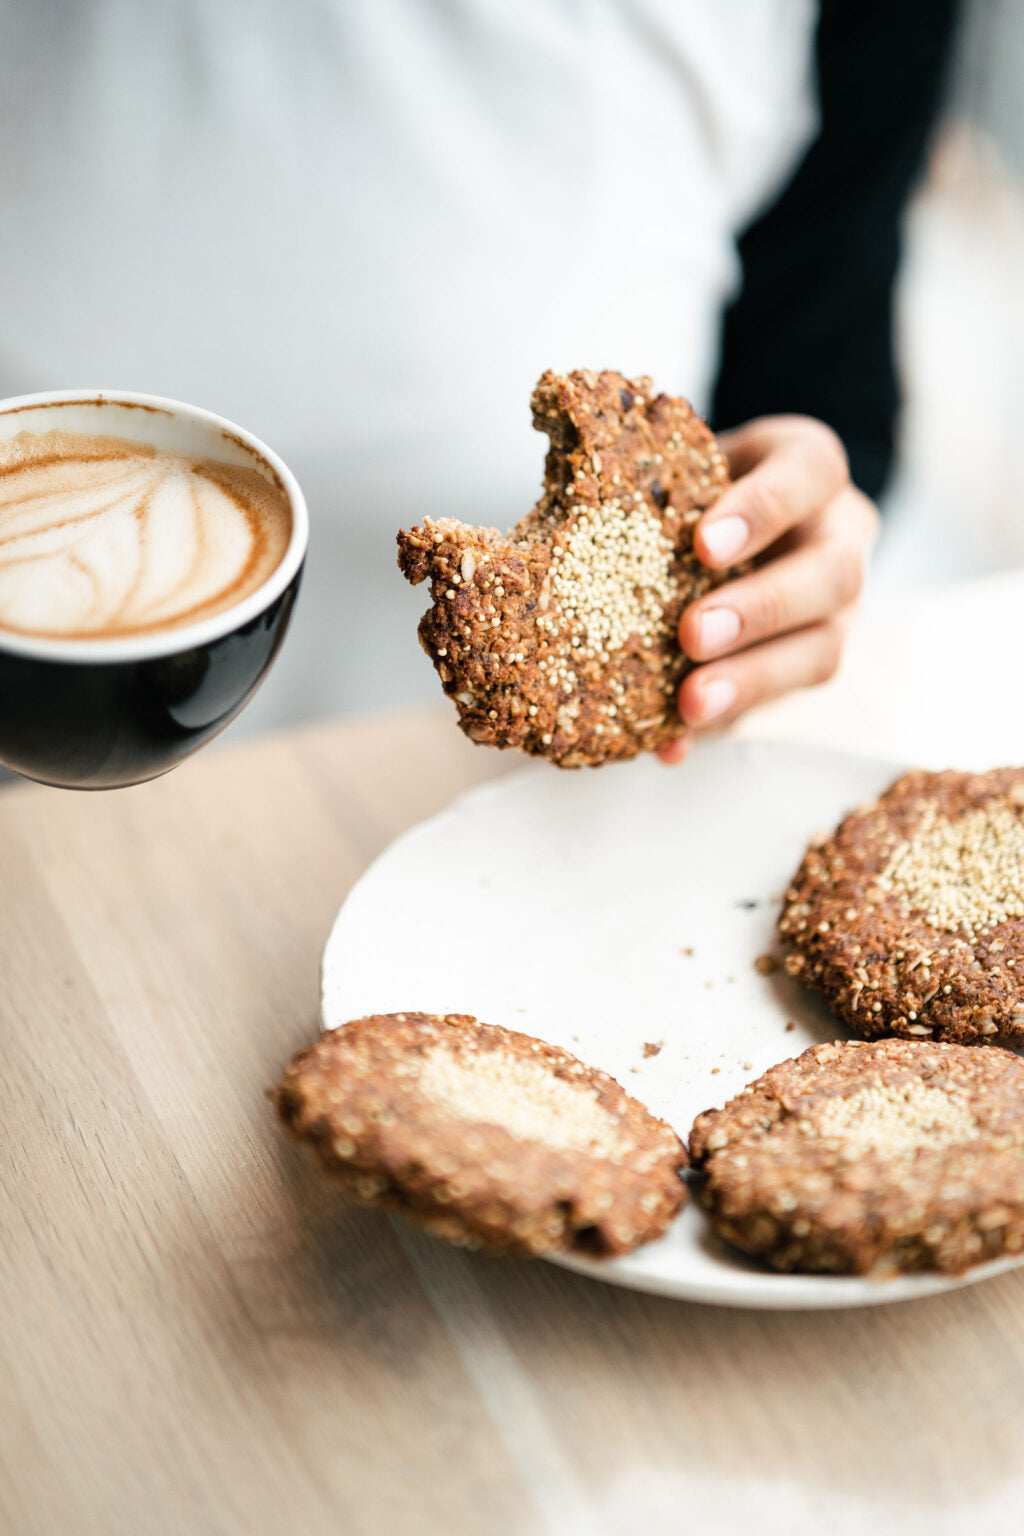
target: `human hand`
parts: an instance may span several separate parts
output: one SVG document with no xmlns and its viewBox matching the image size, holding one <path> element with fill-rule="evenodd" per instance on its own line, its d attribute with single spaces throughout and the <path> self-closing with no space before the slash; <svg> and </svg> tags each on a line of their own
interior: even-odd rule
<svg viewBox="0 0 1024 1536">
<path fill-rule="evenodd" d="M 829 426 L 806 416 L 777 416 L 758 419 L 718 437 L 735 482 L 701 518 L 693 539 L 702 563 L 715 570 L 753 559 L 754 570 L 708 593 L 685 608 L 679 623 L 679 642 L 686 655 L 699 664 L 679 686 L 679 712 L 688 729 L 684 737 L 661 750 L 660 759 L 672 765 L 686 757 L 696 733 L 726 725 L 753 706 L 794 689 L 827 681 L 837 670 L 848 619 L 861 590 L 866 560 L 878 532 L 878 513 L 872 501 L 851 484 L 843 445 Z"/>
</svg>

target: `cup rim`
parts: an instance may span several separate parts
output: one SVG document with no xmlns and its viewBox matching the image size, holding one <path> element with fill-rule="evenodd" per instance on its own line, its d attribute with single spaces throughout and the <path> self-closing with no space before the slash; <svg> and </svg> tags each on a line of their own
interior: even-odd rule
<svg viewBox="0 0 1024 1536">
<path fill-rule="evenodd" d="M 291 512 L 291 537 L 282 559 L 263 583 L 238 603 L 198 622 L 134 635 L 63 638 L 19 633 L 0 627 L 0 652 L 42 661 L 87 664 L 143 661 L 170 656 L 211 644 L 241 628 L 260 615 L 285 592 L 302 567 L 308 545 L 309 519 L 304 496 L 295 476 L 281 458 L 257 436 L 232 421 L 206 409 L 167 397 L 123 390 L 71 389 L 24 394 L 0 400 L 0 416 L 15 414 L 20 410 L 46 406 L 111 404 L 140 407 L 172 416 L 184 416 L 222 433 L 259 457 L 277 476 L 287 496 Z"/>
</svg>

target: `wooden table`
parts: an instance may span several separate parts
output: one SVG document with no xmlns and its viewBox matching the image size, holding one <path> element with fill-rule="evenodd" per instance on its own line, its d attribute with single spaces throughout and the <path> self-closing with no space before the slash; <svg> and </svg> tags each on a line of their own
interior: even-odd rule
<svg viewBox="0 0 1024 1536">
<path fill-rule="evenodd" d="M 687 1305 L 625 1292 L 537 1263 L 490 1261 L 448 1249 L 379 1214 L 345 1209 L 280 1134 L 264 1096 L 288 1055 L 315 1032 L 318 956 L 339 903 L 364 866 L 399 830 L 506 763 L 464 742 L 442 713 L 335 727 L 203 755 L 162 781 L 118 794 L 83 796 L 21 786 L 0 792 L 0 1045 L 4 1115 L 0 1147 L 0 1532 L 38 1536 L 252 1536 L 265 1532 L 341 1536 L 625 1536 L 636 1531 L 1015 1532 L 1024 1470 L 1024 1272 L 934 1300 L 838 1314 L 758 1314 Z"/>
</svg>

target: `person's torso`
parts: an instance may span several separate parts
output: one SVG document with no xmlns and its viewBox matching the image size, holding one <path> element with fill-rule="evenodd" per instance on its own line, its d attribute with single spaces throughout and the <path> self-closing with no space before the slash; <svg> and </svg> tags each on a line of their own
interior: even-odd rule
<svg viewBox="0 0 1024 1536">
<path fill-rule="evenodd" d="M 404 591 L 394 564 L 394 530 L 431 514 L 507 526 L 530 508 L 539 484 L 545 443 L 530 430 L 529 391 L 543 368 L 606 367 L 652 374 L 658 385 L 706 403 L 713 374 L 719 313 L 736 280 L 734 233 L 788 172 L 812 129 L 811 66 L 814 8 L 810 0 L 715 0 L 515 0 L 380 0 L 356 5 L 334 0 L 181 0 L 155 9 L 124 0 L 8 0 L 0 14 L 0 396 L 68 385 L 128 388 L 188 399 L 241 422 L 271 443 L 298 473 L 314 518 L 308 581 L 293 633 L 254 720 L 383 705 L 429 691 L 432 677 L 413 635 L 421 596 Z"/>
</svg>

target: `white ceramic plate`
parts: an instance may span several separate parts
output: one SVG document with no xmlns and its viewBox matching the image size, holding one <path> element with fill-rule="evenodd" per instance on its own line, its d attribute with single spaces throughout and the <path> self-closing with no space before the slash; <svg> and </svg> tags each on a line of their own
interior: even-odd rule
<svg viewBox="0 0 1024 1536">
<path fill-rule="evenodd" d="M 372 1012 L 462 1012 L 554 1042 L 607 1071 L 686 1137 L 697 1112 L 721 1104 L 768 1067 L 843 1031 L 782 972 L 764 978 L 753 968 L 756 957 L 771 950 L 779 898 L 810 837 L 890 782 L 898 765 L 817 750 L 722 740 L 703 744 L 684 768 L 671 773 L 650 758 L 597 772 L 559 772 L 540 764 L 468 794 L 394 843 L 360 880 L 341 910 L 324 953 L 320 988 L 326 1029 Z M 997 1260 L 955 1280 L 913 1275 L 887 1281 L 772 1274 L 715 1240 L 696 1203 L 690 1202 L 664 1239 L 619 1260 L 560 1259 L 560 1263 L 616 1284 L 716 1304 L 797 1309 L 866 1305 L 931 1294 L 999 1272 L 1022 1260 Z M 644 1058 L 644 1042 L 664 1043 L 659 1055 Z"/>
</svg>

